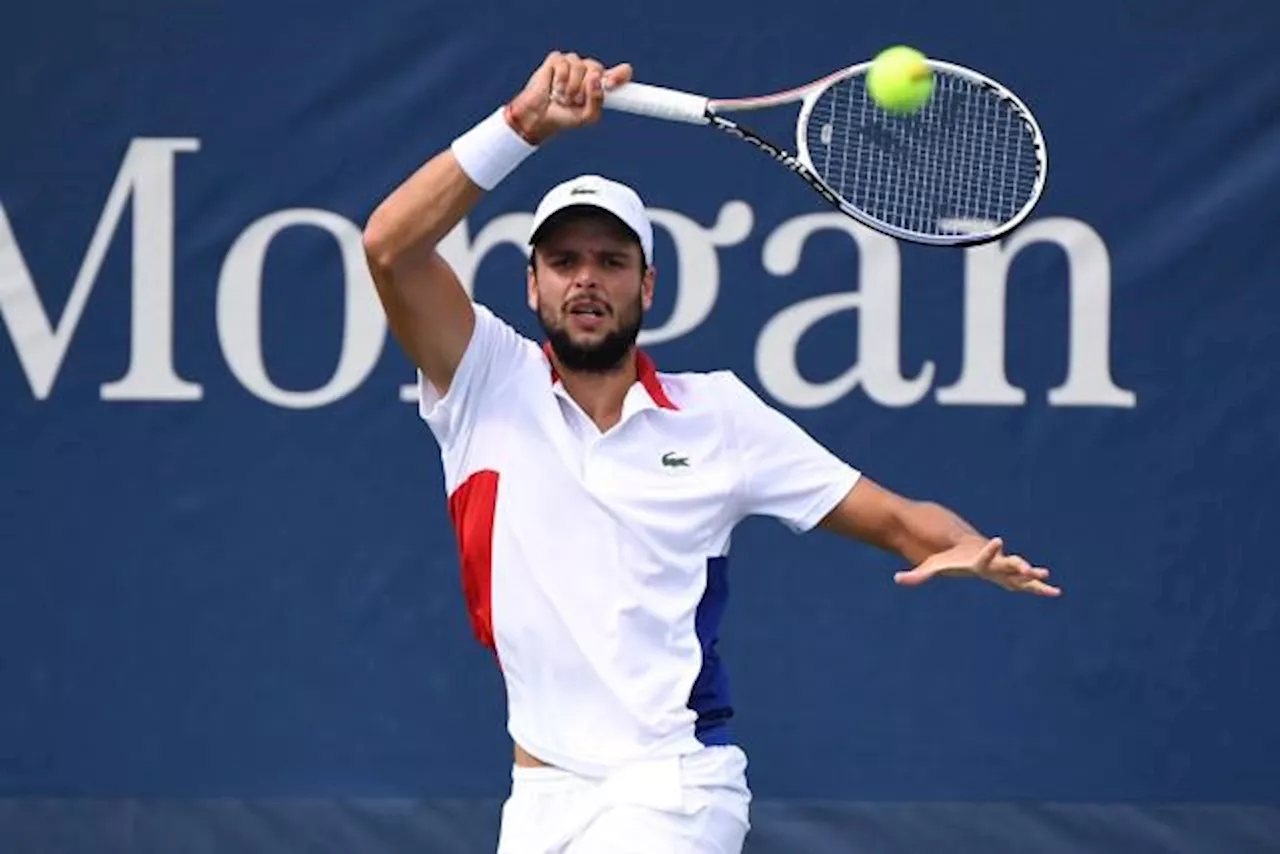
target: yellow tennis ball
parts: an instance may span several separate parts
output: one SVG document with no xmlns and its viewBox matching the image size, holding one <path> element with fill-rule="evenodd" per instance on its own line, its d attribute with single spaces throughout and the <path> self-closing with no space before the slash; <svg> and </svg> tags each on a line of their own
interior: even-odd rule
<svg viewBox="0 0 1280 854">
<path fill-rule="evenodd" d="M 914 48 L 900 45 L 882 50 L 874 59 L 867 73 L 866 87 L 874 102 L 889 113 L 908 114 L 917 111 L 928 101 L 934 87 L 934 76 L 923 54 Z"/>
</svg>

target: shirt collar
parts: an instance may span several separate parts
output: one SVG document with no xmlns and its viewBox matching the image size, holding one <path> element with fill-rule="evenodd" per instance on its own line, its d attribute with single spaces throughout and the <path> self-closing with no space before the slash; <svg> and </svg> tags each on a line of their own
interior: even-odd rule
<svg viewBox="0 0 1280 854">
<path fill-rule="evenodd" d="M 642 350 L 636 349 L 636 366 L 638 383 L 647 394 L 637 402 L 644 408 L 658 408 L 672 410 L 679 409 L 668 396 L 658 376 L 655 364 L 650 356 Z M 559 384 L 560 378 L 552 360 L 552 352 L 549 342 L 544 342 L 542 348 L 550 368 L 553 385 Z M 633 396 L 629 392 L 628 399 Z"/>
</svg>

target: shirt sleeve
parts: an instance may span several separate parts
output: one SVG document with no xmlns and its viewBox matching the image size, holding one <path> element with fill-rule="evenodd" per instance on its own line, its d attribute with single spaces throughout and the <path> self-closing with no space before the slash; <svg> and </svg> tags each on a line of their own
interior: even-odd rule
<svg viewBox="0 0 1280 854">
<path fill-rule="evenodd" d="M 469 435 L 489 401 L 496 399 L 506 382 L 516 376 L 527 363 L 531 342 L 481 304 L 473 303 L 475 321 L 472 334 L 446 393 L 442 396 L 422 372 L 418 370 L 419 415 L 428 425 L 443 449 L 448 449 L 462 441 Z"/>
<path fill-rule="evenodd" d="M 723 385 L 729 423 L 742 465 L 742 475 L 739 484 L 739 500 L 743 516 L 763 515 L 776 518 L 796 533 L 808 531 L 818 524 L 853 488 L 862 473 L 830 451 L 784 414 L 767 404 L 735 375 L 726 372 Z"/>
</svg>

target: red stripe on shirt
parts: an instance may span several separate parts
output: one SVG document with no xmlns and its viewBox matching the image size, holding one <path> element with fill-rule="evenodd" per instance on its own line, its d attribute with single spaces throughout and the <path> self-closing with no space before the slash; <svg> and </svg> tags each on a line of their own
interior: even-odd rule
<svg viewBox="0 0 1280 854">
<path fill-rule="evenodd" d="M 498 471 L 482 470 L 471 474 L 449 497 L 448 505 L 460 553 L 462 587 L 473 631 L 477 640 L 496 653 L 492 619 L 492 552 L 495 512 L 499 478 Z"/>
</svg>

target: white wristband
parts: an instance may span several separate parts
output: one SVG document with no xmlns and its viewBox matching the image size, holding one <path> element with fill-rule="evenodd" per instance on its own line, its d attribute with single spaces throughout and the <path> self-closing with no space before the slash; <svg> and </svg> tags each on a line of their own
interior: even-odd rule
<svg viewBox="0 0 1280 854">
<path fill-rule="evenodd" d="M 451 149 L 461 168 L 476 185 L 487 191 L 493 189 L 530 155 L 537 149 L 510 127 L 503 114 L 503 108 L 499 109 L 452 142 Z"/>
</svg>

